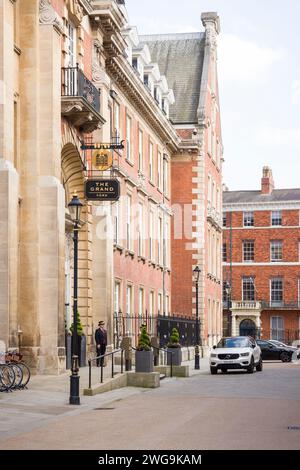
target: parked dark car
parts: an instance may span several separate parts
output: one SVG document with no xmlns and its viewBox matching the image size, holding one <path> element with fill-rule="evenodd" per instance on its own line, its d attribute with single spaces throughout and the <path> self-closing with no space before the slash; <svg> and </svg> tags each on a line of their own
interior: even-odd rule
<svg viewBox="0 0 300 470">
<path fill-rule="evenodd" d="M 261 340 L 257 340 L 257 343 L 261 349 L 262 355 L 262 359 L 265 360 L 280 360 L 283 362 L 291 362 L 293 353 L 295 351 L 291 348 L 286 346 L 280 346 L 273 343 L 269 341 Z"/>
</svg>

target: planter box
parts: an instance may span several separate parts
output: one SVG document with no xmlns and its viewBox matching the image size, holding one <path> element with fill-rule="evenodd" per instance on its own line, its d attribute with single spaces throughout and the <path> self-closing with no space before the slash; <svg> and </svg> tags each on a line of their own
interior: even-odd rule
<svg viewBox="0 0 300 470">
<path fill-rule="evenodd" d="M 148 373 L 153 372 L 153 352 L 152 350 L 150 351 L 136 351 L 135 356 L 136 356 L 135 367 L 135 371 L 141 373 Z"/>
<path fill-rule="evenodd" d="M 182 361 L 182 353 L 181 348 L 167 348 L 168 353 L 171 352 L 173 353 L 172 358 L 172 362 L 173 366 L 180 366 Z M 169 354 L 167 354 L 167 365 L 171 365 L 171 355 Z"/>
</svg>

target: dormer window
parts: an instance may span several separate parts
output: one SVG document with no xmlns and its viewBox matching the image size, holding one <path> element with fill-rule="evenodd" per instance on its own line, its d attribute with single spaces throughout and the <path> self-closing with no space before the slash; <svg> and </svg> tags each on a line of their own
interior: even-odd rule
<svg viewBox="0 0 300 470">
<path fill-rule="evenodd" d="M 146 74 L 144 76 L 144 83 L 148 88 L 149 86 L 149 76 L 150 75 Z"/>
<path fill-rule="evenodd" d="M 136 68 L 134 69 L 138 70 L 138 60 L 137 58 L 133 58 L 132 60 L 132 64 L 133 68 Z"/>
</svg>

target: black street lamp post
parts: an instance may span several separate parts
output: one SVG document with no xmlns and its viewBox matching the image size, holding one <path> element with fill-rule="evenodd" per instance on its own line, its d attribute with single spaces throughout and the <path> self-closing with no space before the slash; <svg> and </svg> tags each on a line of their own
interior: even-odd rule
<svg viewBox="0 0 300 470">
<path fill-rule="evenodd" d="M 78 232 L 80 228 L 80 216 L 83 205 L 75 192 L 70 203 L 68 205 L 71 218 L 74 224 L 74 234 L 73 238 L 74 246 L 74 278 L 73 301 L 73 334 L 72 338 L 73 342 L 73 346 L 72 363 L 70 381 L 70 394 L 69 403 L 72 405 L 80 405 L 79 386 L 79 380 L 80 378 L 78 374 L 79 370 L 78 359 L 78 334 L 77 330 L 78 302 Z"/>
<path fill-rule="evenodd" d="M 231 320 L 232 322 L 231 302 L 231 286 L 229 282 L 227 281 L 225 285 L 226 295 L 227 293 L 228 313 L 228 336 L 231 336 L 232 334 L 232 326 Z"/>
<path fill-rule="evenodd" d="M 200 328 L 199 321 L 199 280 L 201 271 L 199 267 L 197 265 L 196 267 L 193 271 L 194 275 L 194 279 L 196 286 L 196 333 L 195 358 L 195 362 L 194 369 L 199 371 L 200 367 L 200 352 L 199 348 L 200 342 L 200 337 L 199 333 Z"/>
</svg>

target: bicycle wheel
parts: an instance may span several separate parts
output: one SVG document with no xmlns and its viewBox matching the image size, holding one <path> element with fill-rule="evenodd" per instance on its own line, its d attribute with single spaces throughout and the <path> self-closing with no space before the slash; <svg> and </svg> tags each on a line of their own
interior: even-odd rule
<svg viewBox="0 0 300 470">
<path fill-rule="evenodd" d="M 18 365 L 22 369 L 22 373 L 23 379 L 21 385 L 24 389 L 28 383 L 30 379 L 31 375 L 29 367 L 25 363 L 21 362 L 19 362 Z"/>
<path fill-rule="evenodd" d="M 16 363 L 12 363 L 9 365 L 13 368 L 15 375 L 15 382 L 13 388 L 19 388 L 22 386 L 23 374 L 22 368 Z"/>
<path fill-rule="evenodd" d="M 14 386 L 15 380 L 15 373 L 13 368 L 8 364 L 4 364 L 0 366 L 0 375 L 2 384 L 5 388 L 5 390 L 9 390 Z"/>
</svg>

